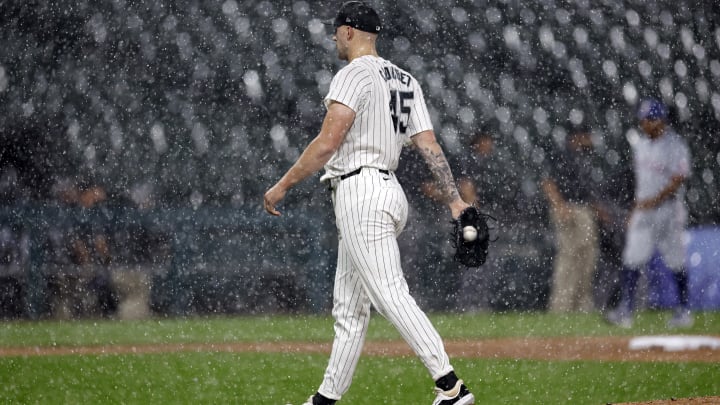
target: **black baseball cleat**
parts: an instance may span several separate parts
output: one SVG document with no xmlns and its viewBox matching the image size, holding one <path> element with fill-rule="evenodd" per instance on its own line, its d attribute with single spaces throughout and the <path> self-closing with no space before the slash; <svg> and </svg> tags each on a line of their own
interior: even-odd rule
<svg viewBox="0 0 720 405">
<path fill-rule="evenodd" d="M 451 390 L 444 391 L 439 388 L 434 388 L 437 395 L 432 405 L 473 405 L 475 400 L 473 395 L 464 384 L 462 380 L 458 380 L 455 386 Z"/>
<path fill-rule="evenodd" d="M 316 393 L 307 400 L 303 405 L 332 405 L 336 403 L 336 400 L 332 400 L 325 397 L 318 393 Z"/>
</svg>

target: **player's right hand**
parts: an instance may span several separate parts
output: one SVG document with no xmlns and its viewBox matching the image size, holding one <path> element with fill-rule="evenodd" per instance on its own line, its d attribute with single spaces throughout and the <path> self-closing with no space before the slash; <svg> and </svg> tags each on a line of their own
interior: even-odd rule
<svg viewBox="0 0 720 405">
<path fill-rule="evenodd" d="M 284 197 L 287 191 L 287 190 L 281 187 L 277 183 L 269 189 L 268 189 L 264 195 L 264 207 L 267 212 L 272 215 L 276 216 L 280 216 L 281 214 L 275 207 Z"/>
</svg>

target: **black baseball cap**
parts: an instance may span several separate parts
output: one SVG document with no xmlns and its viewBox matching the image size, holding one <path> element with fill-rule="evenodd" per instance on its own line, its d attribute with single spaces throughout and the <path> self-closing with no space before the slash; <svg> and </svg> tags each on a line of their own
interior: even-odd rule
<svg viewBox="0 0 720 405">
<path fill-rule="evenodd" d="M 335 28 L 343 25 L 347 25 L 365 32 L 378 34 L 382 27 L 380 18 L 376 11 L 370 6 L 364 2 L 360 1 L 347 1 L 342 5 L 335 18 L 324 22 L 327 25 L 331 25 Z"/>
</svg>

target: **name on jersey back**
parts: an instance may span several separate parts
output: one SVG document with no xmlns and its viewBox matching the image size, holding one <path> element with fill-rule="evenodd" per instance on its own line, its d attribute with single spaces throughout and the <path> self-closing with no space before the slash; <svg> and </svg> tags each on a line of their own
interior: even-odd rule
<svg viewBox="0 0 720 405">
<path fill-rule="evenodd" d="M 384 67 L 380 72 L 381 76 L 387 81 L 394 79 L 400 81 L 403 85 L 408 86 L 410 83 L 410 75 L 409 75 L 394 67 Z"/>
</svg>

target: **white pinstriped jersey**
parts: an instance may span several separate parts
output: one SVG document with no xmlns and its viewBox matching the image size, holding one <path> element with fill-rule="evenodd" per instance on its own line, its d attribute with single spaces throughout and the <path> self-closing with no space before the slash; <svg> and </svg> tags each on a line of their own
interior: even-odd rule
<svg viewBox="0 0 720 405">
<path fill-rule="evenodd" d="M 333 101 L 339 102 L 351 108 L 356 114 L 354 122 L 349 130 L 343 143 L 325 166 L 325 174 L 320 178 L 324 181 L 351 172 L 361 167 L 371 167 L 394 171 L 397 167 L 402 147 L 410 137 L 423 131 L 432 129 L 432 125 L 422 91 L 416 79 L 406 72 L 383 58 L 368 55 L 355 59 L 336 74 L 331 83 L 329 91 L 324 100 L 326 107 Z"/>
<path fill-rule="evenodd" d="M 632 145 L 634 160 L 636 180 L 636 198 L 642 200 L 655 197 L 659 192 L 669 184 L 672 177 L 678 175 L 688 177 L 690 173 L 690 154 L 685 140 L 668 126 L 660 138 L 653 140 L 646 137 L 642 137 Z M 682 187 L 675 195 L 682 201 L 684 191 Z"/>
</svg>

